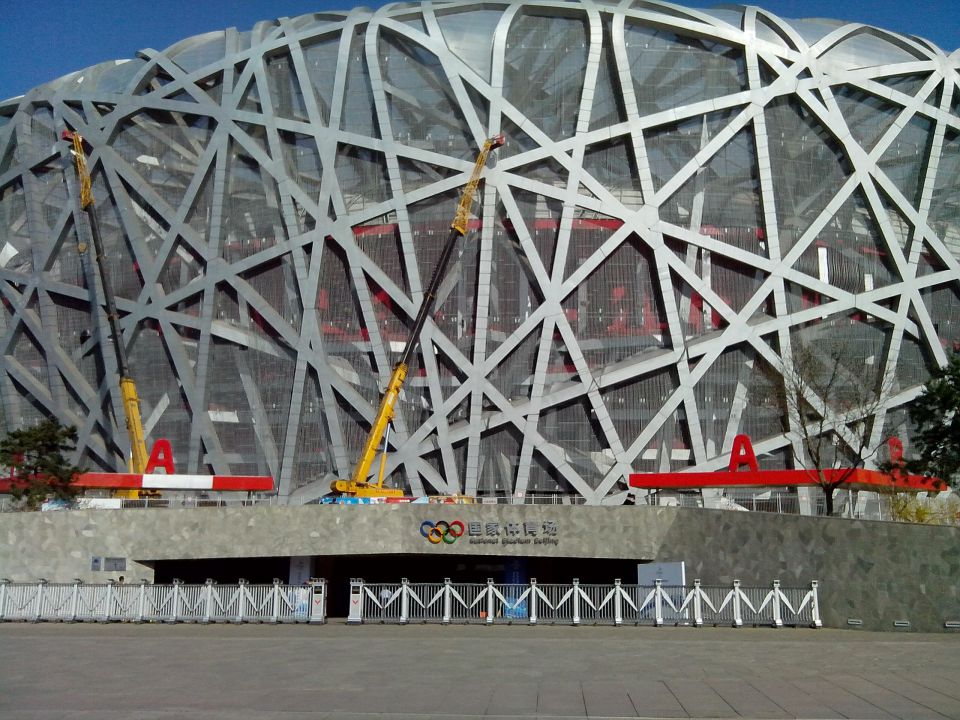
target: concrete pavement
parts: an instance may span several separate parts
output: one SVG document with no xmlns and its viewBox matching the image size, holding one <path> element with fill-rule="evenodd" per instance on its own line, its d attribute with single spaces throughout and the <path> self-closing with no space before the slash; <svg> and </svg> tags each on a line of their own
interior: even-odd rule
<svg viewBox="0 0 960 720">
<path fill-rule="evenodd" d="M 374 718 L 658 718 L 845 718 L 960 719 L 960 687 L 955 678 L 960 659 L 960 636 L 799 629 L 499 626 L 347 626 L 335 620 L 326 626 L 188 625 L 0 624 L 0 716 L 7 720 L 89 720 L 194 718 L 199 720 L 296 719 L 367 720 Z"/>
</svg>

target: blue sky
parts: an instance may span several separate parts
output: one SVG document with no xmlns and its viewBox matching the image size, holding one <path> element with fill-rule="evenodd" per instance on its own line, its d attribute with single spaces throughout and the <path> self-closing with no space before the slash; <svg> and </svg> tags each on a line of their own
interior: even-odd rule
<svg viewBox="0 0 960 720">
<path fill-rule="evenodd" d="M 131 57 L 138 49 L 150 47 L 160 50 L 186 37 L 231 26 L 246 30 L 259 20 L 332 9 L 347 9 L 359 3 L 355 0 L 341 2 L 325 0 L 137 0 L 0 0 L 0 99 L 9 98 L 62 75 L 103 61 Z M 960 48 L 960 29 L 956 0 L 766 0 L 757 4 L 785 18 L 822 17 L 863 22 L 903 33 L 922 36 L 949 50 Z M 686 6 L 709 7 L 720 2 L 701 0 L 686 0 Z M 369 2 L 365 5 L 375 7 L 383 3 Z"/>
</svg>

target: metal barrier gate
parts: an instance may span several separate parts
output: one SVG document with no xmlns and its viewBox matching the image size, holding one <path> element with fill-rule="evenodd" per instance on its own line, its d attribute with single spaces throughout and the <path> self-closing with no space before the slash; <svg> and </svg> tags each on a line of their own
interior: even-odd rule
<svg viewBox="0 0 960 720">
<path fill-rule="evenodd" d="M 822 627 L 816 581 L 807 588 L 784 588 L 775 580 L 769 588 L 744 587 L 736 580 L 730 587 L 704 586 L 696 579 L 692 588 L 663 585 L 659 579 L 654 586 L 615 584 L 541 584 L 532 579 L 529 584 L 455 583 L 446 578 L 442 583 L 371 584 L 359 579 L 351 580 L 347 623 L 417 623 L 653 625 L 805 626 Z M 177 582 L 167 585 L 107 583 L 103 584 L 0 581 L 0 622 L 9 621 L 220 623 L 324 623 L 327 615 L 327 582 L 321 578 L 304 585 L 236 583 L 220 585 L 211 580 L 202 585 Z"/>
<path fill-rule="evenodd" d="M 658 579 L 654 586 L 628 585 L 616 580 L 613 585 L 580 584 L 576 579 L 570 584 L 540 584 L 534 579 L 528 584 L 497 584 L 491 579 L 485 584 L 454 583 L 448 578 L 442 583 L 411 583 L 404 579 L 398 584 L 365 583 L 361 578 L 351 581 L 348 623 L 428 623 L 527 624 L 662 625 L 797 626 L 822 627 L 816 581 L 811 582 L 809 588 L 783 588 L 777 580 L 769 588 L 743 587 L 736 579 L 730 587 L 704 586 L 696 579 L 692 588 L 663 585 Z"/>
<path fill-rule="evenodd" d="M 88 584 L 78 581 L 69 584 L 53 583 L 43 580 L 33 583 L 0 582 L 0 621 L 63 621 L 205 623 L 283 623 L 287 622 L 322 623 L 326 621 L 327 589 L 325 579 L 315 579 L 304 585 L 287 585 L 276 581 L 270 585 L 243 582 L 221 585 L 209 580 L 203 585 L 176 582 L 172 584 L 124 583 Z"/>
</svg>

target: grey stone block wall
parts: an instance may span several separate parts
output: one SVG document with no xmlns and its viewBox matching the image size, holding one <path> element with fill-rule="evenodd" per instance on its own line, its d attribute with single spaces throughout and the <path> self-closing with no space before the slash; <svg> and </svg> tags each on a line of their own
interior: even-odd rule
<svg viewBox="0 0 960 720">
<path fill-rule="evenodd" d="M 895 620 L 909 620 L 912 630 L 939 631 L 947 620 L 960 620 L 960 529 L 784 515 L 675 508 L 624 507 L 383 505 L 221 508 L 116 511 L 92 510 L 46 513 L 8 513 L 0 515 L 0 576 L 23 582 L 43 576 L 52 581 L 103 581 L 108 574 L 90 571 L 90 557 L 127 557 L 126 580 L 153 580 L 152 560 L 296 556 L 405 554 L 429 559 L 440 554 L 509 555 L 626 559 L 645 561 L 686 561 L 688 579 L 700 578 L 705 584 L 727 584 L 737 578 L 746 585 L 766 585 L 776 578 L 788 587 L 820 582 L 822 615 L 826 626 L 847 627 L 847 618 L 862 619 L 864 629 L 892 630 Z M 494 543 L 472 543 L 466 534 L 453 545 L 430 545 L 419 532 L 421 521 L 458 520 L 466 523 L 528 524 L 541 529 L 544 522 L 557 523 L 556 543 L 530 543 L 503 544 L 503 532 Z"/>
<path fill-rule="evenodd" d="M 705 510 L 688 512 L 680 511 L 662 543 L 660 560 L 686 559 L 688 578 L 699 577 L 705 583 L 727 583 L 736 578 L 747 584 L 766 583 L 777 577 L 785 586 L 819 580 L 822 612 L 825 626 L 848 627 L 847 619 L 862 619 L 863 629 L 892 630 L 894 621 L 907 620 L 913 630 L 940 631 L 947 620 L 960 620 L 960 532 L 959 528 L 756 513 L 743 513 Z"/>
</svg>

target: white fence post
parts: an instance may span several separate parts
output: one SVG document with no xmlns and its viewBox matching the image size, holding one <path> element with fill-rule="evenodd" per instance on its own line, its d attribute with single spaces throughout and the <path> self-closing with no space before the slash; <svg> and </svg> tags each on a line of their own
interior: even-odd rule
<svg viewBox="0 0 960 720">
<path fill-rule="evenodd" d="M 4 621 L 6 617 L 6 601 L 8 592 L 6 592 L 11 581 L 7 578 L 3 578 L 0 582 L 0 622 Z"/>
<path fill-rule="evenodd" d="M 694 579 L 694 597 L 693 601 L 694 609 L 694 625 L 698 627 L 702 626 L 704 622 L 702 608 L 701 583 L 700 579 Z"/>
<path fill-rule="evenodd" d="M 623 621 L 622 608 L 622 597 L 621 580 L 619 579 L 615 579 L 614 601 L 614 622 L 615 626 L 621 626 Z"/>
<path fill-rule="evenodd" d="M 410 591 L 409 586 L 409 580 L 406 578 L 402 578 L 401 581 L 400 614 L 399 620 L 400 624 L 407 624 L 409 617 L 409 595 Z"/>
<path fill-rule="evenodd" d="M 273 583 L 273 593 L 272 612 L 271 623 L 279 623 L 280 615 L 281 591 L 280 592 L 281 582 L 278 578 L 274 578 Z"/>
<path fill-rule="evenodd" d="M 528 622 L 531 625 L 537 625 L 537 610 L 538 594 L 536 578 L 531 578 L 530 583 L 529 605 Z"/>
<path fill-rule="evenodd" d="M 743 624 L 740 590 L 740 581 L 736 578 L 733 582 L 733 600 L 734 622 L 734 627 L 741 627 Z"/>
<path fill-rule="evenodd" d="M 169 622 L 177 622 L 180 615 L 180 604 L 181 594 L 180 587 L 183 583 L 181 579 L 174 578 L 173 581 L 173 598 L 172 598 Z"/>
<path fill-rule="evenodd" d="M 494 582 L 492 578 L 487 578 L 486 601 L 486 624 L 492 624 L 494 619 L 495 605 Z"/>
<path fill-rule="evenodd" d="M 814 628 L 822 628 L 822 621 L 820 615 L 818 596 L 818 581 L 811 581 L 811 604 L 812 624 Z"/>
<path fill-rule="evenodd" d="M 662 588 L 662 580 L 658 578 L 655 581 L 655 626 L 662 626 L 664 621 L 663 617 Z"/>
<path fill-rule="evenodd" d="M 579 603 L 580 599 L 579 580 L 578 578 L 574 578 L 572 582 L 573 588 L 571 596 L 572 606 L 572 624 L 576 626 L 580 624 L 580 618 Z"/>
<path fill-rule="evenodd" d="M 310 580 L 309 597 L 309 623 L 321 624 L 326 623 L 327 595 L 327 584 L 325 579 L 319 578 L 315 578 Z"/>
<path fill-rule="evenodd" d="M 247 590 L 248 581 L 244 578 L 238 578 L 238 599 L 237 614 L 234 622 L 238 624 L 244 622 L 246 614 Z"/>
<path fill-rule="evenodd" d="M 780 592 L 780 584 L 779 580 L 775 580 L 772 585 L 773 603 L 773 619 L 774 627 L 780 628 L 783 626 L 781 601 Z"/>
<path fill-rule="evenodd" d="M 71 608 L 70 615 L 68 619 L 69 622 L 75 622 L 77 618 L 79 604 L 80 586 L 84 583 L 80 578 L 74 579 L 71 601 Z"/>
<path fill-rule="evenodd" d="M 106 623 L 110 622 L 113 600 L 113 596 L 114 586 L 116 581 L 112 579 L 108 579 L 106 587 L 106 596 L 104 600 L 103 615 L 100 622 Z"/>
<path fill-rule="evenodd" d="M 146 590 L 147 581 L 141 578 L 139 592 L 137 616 L 135 620 L 136 623 L 143 623 L 145 614 Z"/>
<path fill-rule="evenodd" d="M 441 624 L 450 624 L 452 616 L 452 603 L 451 582 L 451 578 L 444 578 L 444 584 L 442 606 L 442 615 Z"/>
<path fill-rule="evenodd" d="M 202 624 L 209 624 L 211 620 L 213 596 L 213 586 L 215 583 L 214 579 L 208 578 L 205 582 L 205 593 L 204 612 L 202 620 Z"/>
<path fill-rule="evenodd" d="M 34 616 L 33 622 L 39 622 L 42 616 L 44 593 L 44 589 L 48 582 L 45 578 L 39 578 L 37 586 L 37 592 Z"/>
<path fill-rule="evenodd" d="M 348 624 L 358 624 L 363 622 L 363 608 L 365 587 L 363 579 L 359 578 L 352 578 L 350 582 L 350 588 L 349 605 L 347 621 Z"/>
</svg>

